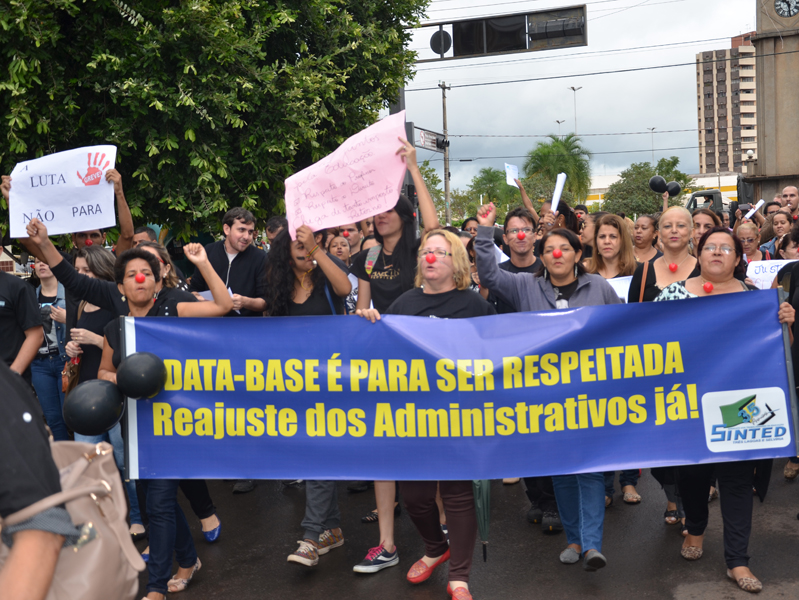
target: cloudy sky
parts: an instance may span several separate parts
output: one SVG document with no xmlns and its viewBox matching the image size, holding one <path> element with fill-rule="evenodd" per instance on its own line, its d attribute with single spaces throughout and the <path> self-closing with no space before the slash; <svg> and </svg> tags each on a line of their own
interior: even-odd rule
<svg viewBox="0 0 799 600">
<path fill-rule="evenodd" d="M 589 46 L 571 49 L 497 56 L 418 64 L 416 78 L 406 86 L 407 119 L 426 129 L 442 132 L 442 106 L 440 80 L 453 87 L 447 94 L 448 126 L 451 139 L 452 188 L 464 188 L 482 167 L 504 168 L 504 162 L 522 165 L 524 156 L 541 137 L 455 137 L 460 135 L 539 136 L 558 132 L 558 119 L 563 134 L 574 131 L 574 94 L 569 87 L 583 87 L 577 93 L 577 131 L 593 155 L 592 174 L 615 175 L 634 162 L 651 161 L 652 138 L 646 129 L 654 127 L 655 158 L 677 155 L 685 172 L 698 173 L 698 155 L 695 54 L 704 50 L 730 48 L 730 37 L 755 29 L 755 0 L 587 0 Z M 537 11 L 579 4 L 567 0 L 431 0 L 427 22 Z M 419 31 L 410 47 L 429 57 L 429 29 Z M 581 74 L 674 64 L 692 63 L 686 66 L 591 76 Z M 428 158 L 443 177 L 443 154 L 418 149 L 420 161 Z M 554 76 L 565 78 L 467 87 L 458 86 Z M 481 157 L 493 158 L 460 162 Z"/>
</svg>

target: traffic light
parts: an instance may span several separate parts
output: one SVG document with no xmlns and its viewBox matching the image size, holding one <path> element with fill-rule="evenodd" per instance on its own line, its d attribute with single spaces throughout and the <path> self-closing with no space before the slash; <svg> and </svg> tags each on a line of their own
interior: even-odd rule
<svg viewBox="0 0 799 600">
<path fill-rule="evenodd" d="M 442 151 L 450 145 L 450 141 L 445 139 L 443 134 L 436 134 L 436 138 L 435 142 L 436 148 Z"/>
</svg>

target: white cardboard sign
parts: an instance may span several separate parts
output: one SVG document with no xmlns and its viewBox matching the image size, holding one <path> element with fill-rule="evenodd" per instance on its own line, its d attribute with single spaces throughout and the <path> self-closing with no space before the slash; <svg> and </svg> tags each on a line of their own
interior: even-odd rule
<svg viewBox="0 0 799 600">
<path fill-rule="evenodd" d="M 774 279 L 781 268 L 790 263 L 795 262 L 794 260 L 768 260 L 766 261 L 753 261 L 748 263 L 747 268 L 746 276 L 753 281 L 754 285 L 759 289 L 767 289 L 771 288 Z"/>
<path fill-rule="evenodd" d="M 108 169 L 115 168 L 116 146 L 102 145 L 73 149 L 17 164 L 11 173 L 12 180 L 9 202 L 10 235 L 13 239 L 27 237 L 26 226 L 31 219 L 38 218 L 46 225 L 50 236 L 110 227 L 116 225 L 113 184 L 106 181 L 105 174 Z"/>
</svg>

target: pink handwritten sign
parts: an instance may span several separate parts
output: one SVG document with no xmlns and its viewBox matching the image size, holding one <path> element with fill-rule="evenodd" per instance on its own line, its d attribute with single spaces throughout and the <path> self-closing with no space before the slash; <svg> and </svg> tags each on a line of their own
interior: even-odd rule
<svg viewBox="0 0 799 600">
<path fill-rule="evenodd" d="M 405 110 L 381 120 L 348 139 L 330 155 L 285 180 L 285 200 L 289 230 L 292 239 L 296 239 L 296 229 L 304 224 L 315 230 L 356 222 L 388 210 L 395 206 L 399 196 L 406 169 L 405 161 L 395 153 L 402 145 L 398 138 L 405 138 Z"/>
</svg>

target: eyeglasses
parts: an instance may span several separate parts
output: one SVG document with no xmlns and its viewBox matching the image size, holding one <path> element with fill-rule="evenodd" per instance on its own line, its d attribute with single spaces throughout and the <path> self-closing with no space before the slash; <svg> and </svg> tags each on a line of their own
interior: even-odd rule
<svg viewBox="0 0 799 600">
<path fill-rule="evenodd" d="M 757 240 L 754 238 L 741 238 L 740 241 L 745 244 L 750 244 L 755 242 Z"/>
<path fill-rule="evenodd" d="M 477 232 L 477 227 L 467 227 L 469 228 L 465 228 L 464 231 L 471 232 Z"/>
<path fill-rule="evenodd" d="M 714 244 L 708 244 L 703 247 L 703 252 L 706 251 L 711 253 L 715 253 L 718 248 L 723 254 L 728 255 L 732 254 L 735 249 L 728 245 L 717 246 Z"/>
<path fill-rule="evenodd" d="M 421 258 L 425 258 L 428 254 L 432 254 L 438 258 L 443 258 L 448 256 L 452 256 L 452 253 L 440 248 L 433 250 L 423 249 L 419 251 L 418 256 Z"/>
<path fill-rule="evenodd" d="M 533 228 L 521 228 L 511 229 L 507 232 L 509 235 L 516 236 L 521 232 L 522 232 L 526 235 L 531 235 L 533 231 Z"/>
</svg>

